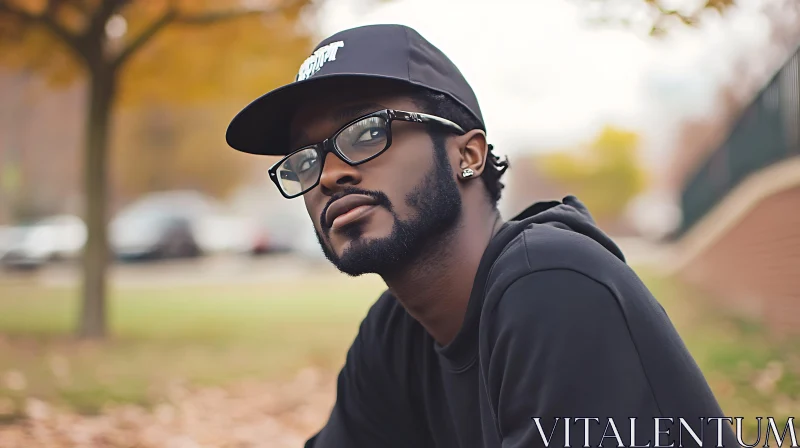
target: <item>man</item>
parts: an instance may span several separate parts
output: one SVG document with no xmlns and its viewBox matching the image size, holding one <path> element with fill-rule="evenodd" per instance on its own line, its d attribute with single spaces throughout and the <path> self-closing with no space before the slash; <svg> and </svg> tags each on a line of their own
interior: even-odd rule
<svg viewBox="0 0 800 448">
<path fill-rule="evenodd" d="M 411 28 L 397 25 L 375 25 L 346 30 L 324 40 L 301 67 L 295 81 L 255 100 L 233 119 L 226 135 L 229 145 L 247 153 L 284 156 L 268 173 L 285 198 L 303 198 L 325 255 L 339 270 L 352 276 L 377 272 L 389 286 L 363 321 L 339 376 L 337 400 L 326 426 L 306 443 L 306 447 L 501 447 L 574 446 L 676 446 L 716 446 L 718 438 L 730 443 L 731 427 L 698 420 L 723 416 L 711 390 L 661 307 L 626 263 L 618 247 L 595 226 L 585 207 L 575 198 L 537 203 L 506 223 L 496 208 L 502 187 L 500 179 L 508 164 L 493 155 L 477 99 L 461 73 L 445 55 Z M 678 423 L 683 417 L 697 438 Z"/>
</svg>

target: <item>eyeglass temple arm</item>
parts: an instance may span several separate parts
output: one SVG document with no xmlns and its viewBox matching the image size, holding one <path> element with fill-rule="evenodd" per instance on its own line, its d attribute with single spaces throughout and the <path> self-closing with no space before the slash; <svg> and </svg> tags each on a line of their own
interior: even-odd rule
<svg viewBox="0 0 800 448">
<path fill-rule="evenodd" d="M 449 120 L 429 114 L 413 112 L 398 111 L 394 109 L 390 115 L 397 119 L 404 121 L 424 123 L 435 123 L 455 129 L 462 133 L 466 132 L 459 125 Z"/>
</svg>

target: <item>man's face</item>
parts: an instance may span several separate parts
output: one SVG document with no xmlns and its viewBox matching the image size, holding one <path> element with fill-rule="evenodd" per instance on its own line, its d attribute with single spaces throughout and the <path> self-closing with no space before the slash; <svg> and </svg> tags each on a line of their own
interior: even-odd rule
<svg viewBox="0 0 800 448">
<path fill-rule="evenodd" d="M 433 141 L 422 124 L 396 121 L 391 126 L 392 143 L 390 147 L 378 157 L 355 167 L 347 165 L 334 154 L 327 154 L 319 185 L 304 195 L 304 200 L 325 256 L 341 271 L 353 276 L 371 272 L 386 276 L 405 268 L 427 248 L 455 226 L 461 215 L 461 197 L 443 138 Z M 419 108 L 408 97 L 376 93 L 357 95 L 344 91 L 323 101 L 300 107 L 292 123 L 293 148 L 323 141 L 352 120 L 380 109 L 394 109 L 420 112 Z M 342 205 L 357 198 L 368 201 L 369 205 L 354 208 Z"/>
</svg>

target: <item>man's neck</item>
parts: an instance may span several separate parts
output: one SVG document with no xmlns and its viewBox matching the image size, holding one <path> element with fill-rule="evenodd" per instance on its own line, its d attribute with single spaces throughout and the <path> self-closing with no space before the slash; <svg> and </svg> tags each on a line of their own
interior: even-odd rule
<svg viewBox="0 0 800 448">
<path fill-rule="evenodd" d="M 449 344 L 455 337 L 462 326 L 475 276 L 482 256 L 489 242 L 502 224 L 499 214 L 495 210 L 490 214 L 484 213 L 480 216 L 463 216 L 461 222 L 444 238 L 440 238 L 407 269 L 384 279 L 391 292 L 415 319 L 420 322 L 432 337 L 442 346 Z"/>
</svg>

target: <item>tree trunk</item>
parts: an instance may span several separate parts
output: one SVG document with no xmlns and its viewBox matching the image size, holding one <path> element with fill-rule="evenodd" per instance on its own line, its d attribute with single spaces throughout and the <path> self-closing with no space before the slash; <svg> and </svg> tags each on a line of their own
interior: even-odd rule
<svg viewBox="0 0 800 448">
<path fill-rule="evenodd" d="M 85 215 L 88 237 L 83 256 L 83 279 L 82 306 L 78 331 L 80 337 L 97 339 L 106 337 L 107 331 L 106 296 L 106 276 L 110 254 L 107 233 L 107 206 L 108 202 L 107 183 L 108 140 L 111 110 L 115 93 L 115 79 L 114 72 L 107 68 L 102 67 L 91 71 L 89 79 L 89 101 L 86 119 L 84 181 Z"/>
</svg>

